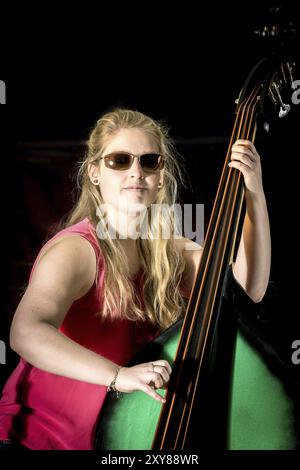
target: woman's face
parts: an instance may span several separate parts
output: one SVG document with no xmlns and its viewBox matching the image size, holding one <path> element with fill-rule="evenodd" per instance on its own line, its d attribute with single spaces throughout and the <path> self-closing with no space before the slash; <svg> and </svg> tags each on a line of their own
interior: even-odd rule
<svg viewBox="0 0 300 470">
<path fill-rule="evenodd" d="M 100 171 L 99 175 L 100 181 L 100 188 L 104 203 L 113 206 L 117 211 L 129 213 L 149 207 L 154 202 L 159 189 L 158 184 L 163 182 L 163 169 L 150 173 L 144 171 L 140 164 L 138 159 L 135 157 L 130 168 L 122 171 L 112 169 L 105 166 L 103 158 L 100 162 Z M 148 134 L 137 128 L 131 129 L 122 129 L 110 140 L 103 153 L 104 156 L 116 151 L 122 151 L 139 156 L 146 153 L 158 153 L 159 149 L 154 139 Z M 132 186 L 142 186 L 142 190 L 132 189 L 128 188 Z"/>
</svg>

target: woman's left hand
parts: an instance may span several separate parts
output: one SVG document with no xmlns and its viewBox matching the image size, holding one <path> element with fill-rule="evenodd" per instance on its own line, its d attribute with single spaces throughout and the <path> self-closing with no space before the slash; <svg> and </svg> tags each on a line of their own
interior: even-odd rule
<svg viewBox="0 0 300 470">
<path fill-rule="evenodd" d="M 263 193 L 262 173 L 261 168 L 260 157 L 256 150 L 255 146 L 248 140 L 238 139 L 232 147 L 231 157 L 231 161 L 228 165 L 241 171 L 244 177 L 246 189 L 251 195 L 255 195 Z"/>
</svg>

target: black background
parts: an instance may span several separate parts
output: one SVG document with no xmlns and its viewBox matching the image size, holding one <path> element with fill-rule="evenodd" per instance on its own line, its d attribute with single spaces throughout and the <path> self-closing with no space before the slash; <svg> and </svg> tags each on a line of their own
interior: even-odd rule
<svg viewBox="0 0 300 470">
<path fill-rule="evenodd" d="M 170 132 L 185 160 L 192 187 L 182 191 L 182 200 L 187 203 L 204 203 L 207 223 L 234 120 L 235 100 L 251 68 L 264 54 L 267 48 L 252 32 L 265 20 L 270 5 L 283 4 L 288 14 L 297 25 L 299 17 L 297 2 L 264 2 L 256 0 L 235 5 L 231 2 L 189 3 L 166 7 L 158 4 L 116 5 L 110 11 L 91 9 L 86 17 L 80 9 L 63 18 L 57 9 L 40 11 L 33 28 L 25 27 L 20 10 L 13 31 L 7 32 L 11 48 L 3 51 L 1 77 L 7 88 L 7 104 L 0 107 L 1 123 L 1 176 L 2 226 L 1 339 L 8 343 L 9 326 L 21 292 L 29 276 L 30 264 L 47 234 L 47 229 L 69 209 L 72 203 L 70 175 L 71 167 L 83 150 L 83 143 L 100 114 L 116 105 L 137 109 L 169 124 Z M 264 355 L 264 343 L 272 346 L 270 362 L 288 385 L 297 382 L 299 366 L 291 365 L 291 342 L 300 338 L 299 315 L 299 105 L 284 119 L 273 122 L 269 135 L 259 134 L 256 143 L 262 162 L 264 186 L 269 210 L 272 239 L 272 265 L 270 285 L 259 312 L 250 329 L 254 343 L 257 331 L 262 338 L 262 344 L 257 344 Z M 8 348 L 8 364 L 1 366 L 0 387 L 16 364 L 17 356 Z M 40 223 L 36 218 L 46 209 Z M 73 21 L 73 13 L 80 17 Z M 39 157 L 42 163 L 35 163 Z"/>
</svg>

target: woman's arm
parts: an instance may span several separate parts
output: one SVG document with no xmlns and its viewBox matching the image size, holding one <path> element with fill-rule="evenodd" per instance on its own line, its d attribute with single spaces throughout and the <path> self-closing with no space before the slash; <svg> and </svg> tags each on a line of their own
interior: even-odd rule
<svg viewBox="0 0 300 470">
<path fill-rule="evenodd" d="M 80 237 L 71 236 L 67 239 L 62 239 L 43 254 L 36 266 L 29 284 L 16 310 L 11 328 L 10 341 L 11 348 L 28 362 L 36 367 L 51 373 L 94 384 L 107 386 L 111 384 L 117 371 L 118 365 L 102 356 L 82 346 L 69 338 L 58 330 L 73 302 L 87 292 L 95 276 L 95 254 L 88 241 Z M 140 390 L 163 404 L 166 400 L 156 392 L 154 388 L 164 388 L 169 379 L 171 371 L 170 364 L 164 359 L 129 367 L 122 367 L 118 374 L 116 386 L 119 391 L 128 393 L 136 390 Z M 82 328 L 85 328 L 83 316 Z M 99 329 L 101 324 L 99 318 Z"/>
<path fill-rule="evenodd" d="M 245 188 L 246 211 L 240 243 L 238 249 L 236 260 L 233 264 L 233 271 L 234 277 L 238 283 L 251 299 L 257 303 L 263 298 L 268 284 L 270 271 L 271 257 L 271 242 L 269 221 L 267 207 L 262 182 L 260 159 L 254 146 L 250 141 L 244 140 L 239 140 L 232 146 L 232 160 L 229 165 L 240 170 L 244 176 L 245 184 Z M 183 283 L 186 288 L 191 290 L 196 276 L 202 253 L 202 247 L 196 243 L 184 238 L 177 241 L 178 246 L 182 251 L 186 264 L 183 279 Z"/>
<path fill-rule="evenodd" d="M 230 166 L 239 169 L 242 173 L 244 177 L 245 189 L 246 211 L 241 238 L 235 262 L 233 265 L 233 273 L 236 280 L 254 302 L 258 302 L 262 300 L 267 288 L 269 279 L 271 262 L 271 240 L 268 213 L 266 201 L 263 189 L 260 158 L 253 144 L 249 141 L 240 139 L 233 145 Z"/>
<path fill-rule="evenodd" d="M 109 385 L 113 378 L 116 368 L 116 364 L 83 347 L 58 331 L 67 312 L 75 299 L 79 297 L 84 285 L 91 276 L 91 268 L 93 264 L 92 253 L 87 241 L 82 238 L 73 236 L 62 240 L 50 247 L 47 251 L 39 260 L 29 284 L 16 310 L 10 330 L 10 342 L 11 348 L 27 361 L 40 369 L 60 375 L 96 384 Z"/>
</svg>

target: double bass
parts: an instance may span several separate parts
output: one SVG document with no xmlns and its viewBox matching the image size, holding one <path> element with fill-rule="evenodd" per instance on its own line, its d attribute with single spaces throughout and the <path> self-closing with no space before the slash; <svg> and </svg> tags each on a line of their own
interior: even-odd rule
<svg viewBox="0 0 300 470">
<path fill-rule="evenodd" d="M 246 139 L 254 142 L 258 129 L 268 130 L 275 113 L 280 119 L 287 115 L 292 107 L 291 98 L 294 88 L 293 73 L 295 66 L 288 49 L 281 40 L 277 40 L 276 51 L 259 61 L 250 71 L 238 98 L 234 125 L 205 239 L 200 263 L 184 316 L 143 349 L 130 362 L 128 366 L 165 358 L 173 367 L 167 390 L 158 390 L 167 399 L 163 405 L 142 392 L 126 393 L 120 400 L 112 394 L 108 395 L 99 417 L 96 436 L 95 449 L 110 450 L 151 449 L 155 451 L 217 449 L 294 449 L 296 437 L 292 429 L 293 411 L 291 403 L 278 379 L 269 372 L 262 360 L 238 331 L 236 318 L 228 300 L 228 287 L 233 281 L 232 266 L 236 245 L 241 229 L 242 215 L 245 209 L 244 198 L 244 186 L 241 171 L 228 167 L 233 143 L 238 139 Z M 272 25 L 263 27 L 259 34 L 270 38 L 278 34 L 278 26 Z"/>
</svg>

